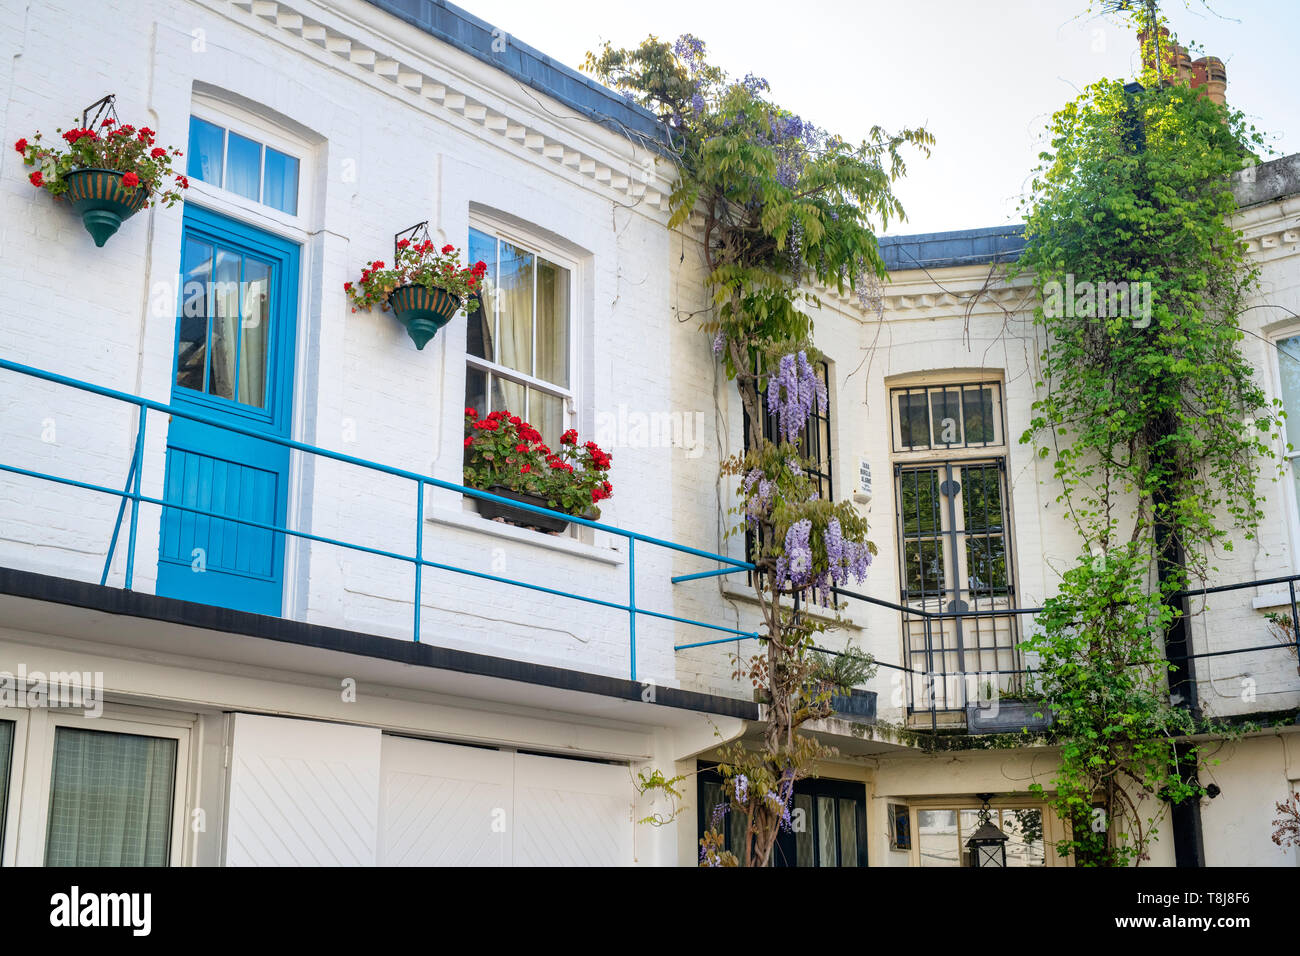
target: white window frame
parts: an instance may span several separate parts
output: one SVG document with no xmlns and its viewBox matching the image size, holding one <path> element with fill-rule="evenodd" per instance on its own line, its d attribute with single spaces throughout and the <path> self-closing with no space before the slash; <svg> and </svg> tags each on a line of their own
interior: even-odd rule
<svg viewBox="0 0 1300 956">
<path fill-rule="evenodd" d="M 20 802 L 24 812 L 18 816 L 13 841 L 7 833 L 6 843 L 13 843 L 13 864 L 21 866 L 44 867 L 56 730 L 61 727 L 83 730 L 173 739 L 177 741 L 172 821 L 168 866 L 183 866 L 192 851 L 186 824 L 191 796 L 190 741 L 197 722 L 197 716 L 124 707 L 105 707 L 103 716 L 94 718 L 75 712 L 45 709 L 26 709 L 27 723 L 23 764 L 18 763 L 18 744 L 16 739 L 14 764 L 16 771 L 10 804 Z M 6 846 L 5 861 L 8 866 L 10 850 Z"/>
<path fill-rule="evenodd" d="M 909 804 L 909 824 L 911 831 L 911 848 L 909 852 L 909 866 L 921 868 L 921 838 L 918 815 L 922 811 L 954 811 L 957 815 L 959 862 L 956 869 L 962 869 L 965 849 L 961 824 L 961 811 L 982 809 L 983 803 L 977 799 L 954 797 L 917 802 Z M 1044 861 L 1042 868 L 1072 865 L 1072 858 L 1062 858 L 1052 845 L 1059 840 L 1056 825 L 1056 816 L 1046 802 L 1030 799 L 1011 798 L 990 800 L 990 810 L 996 812 L 1026 810 L 1037 810 L 1042 812 Z M 1000 815 L 993 821 L 1000 826 Z"/>
<path fill-rule="evenodd" d="M 219 186 L 188 175 L 188 124 L 186 134 L 185 169 L 177 170 L 189 178 L 188 198 L 195 198 L 215 207 L 237 210 L 245 217 L 254 216 L 282 227 L 309 233 L 308 218 L 303 211 L 312 204 L 314 159 L 310 145 L 285 133 L 273 123 L 248 110 L 196 93 L 192 98 L 190 115 L 262 144 L 263 148 L 258 200 L 253 200 L 224 188 L 229 135 L 223 137 L 222 171 L 223 185 Z M 297 213 L 290 214 L 261 202 L 265 181 L 265 150 L 267 146 L 298 160 Z"/>
<path fill-rule="evenodd" d="M 8 806 L 4 813 L 6 817 L 0 836 L 0 866 L 11 867 L 17 864 L 19 809 L 22 803 L 22 783 L 28 732 L 28 712 L 26 708 L 6 708 L 0 709 L 0 720 L 14 722 L 14 735 L 9 768 L 0 768 L 0 772 L 8 772 Z"/>
<path fill-rule="evenodd" d="M 581 263 L 571 254 L 534 234 L 482 213 L 476 212 L 470 215 L 469 229 L 486 233 L 567 270 L 569 274 L 568 345 L 569 384 L 566 388 L 509 368 L 496 362 L 465 353 L 466 366 L 562 398 L 563 429 L 580 427 L 579 386 L 581 331 L 583 327 L 579 296 Z M 534 270 L 532 354 L 536 358 L 536 274 Z M 499 322 L 498 303 L 494 295 L 492 306 L 494 310 L 494 345 L 498 342 Z M 515 414 L 531 421 L 523 411 L 510 410 Z"/>
<path fill-rule="evenodd" d="M 1286 452 L 1285 432 L 1277 453 L 1285 461 L 1291 480 L 1284 482 L 1285 488 L 1282 496 L 1286 513 L 1286 526 L 1289 534 L 1290 556 L 1290 566 L 1293 573 L 1300 573 L 1300 499 L 1297 495 L 1297 480 L 1300 476 L 1300 444 L 1291 452 Z M 1300 336 L 1300 325 L 1291 324 L 1268 336 L 1267 340 L 1271 354 L 1270 373 L 1272 381 L 1272 392 L 1289 416 L 1293 413 L 1286 408 L 1282 384 L 1281 359 L 1281 343 L 1287 339 Z M 1286 586 L 1278 588 L 1278 593 L 1284 595 L 1288 594 Z M 1296 408 L 1294 414 L 1300 416 L 1300 408 Z M 1289 599 L 1279 597 L 1279 604 Z"/>
</svg>

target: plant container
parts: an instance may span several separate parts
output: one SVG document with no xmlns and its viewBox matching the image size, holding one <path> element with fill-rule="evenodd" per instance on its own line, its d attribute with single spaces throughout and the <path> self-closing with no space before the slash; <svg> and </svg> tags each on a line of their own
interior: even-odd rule
<svg viewBox="0 0 1300 956">
<path fill-rule="evenodd" d="M 75 212 L 81 215 L 85 227 L 92 237 L 97 247 L 101 247 L 118 230 L 122 223 L 148 204 L 149 191 L 140 187 L 129 189 L 122 185 L 123 173 L 114 170 L 96 169 L 79 169 L 67 174 L 65 179 L 68 189 L 64 195 Z"/>
<path fill-rule="evenodd" d="M 569 522 L 553 516 L 538 514 L 495 501 L 484 499 L 476 499 L 479 515 L 489 519 L 501 518 L 508 523 L 524 527 L 532 527 L 549 532 L 560 532 L 566 529 Z M 498 485 L 485 489 L 491 494 L 543 508 L 547 507 L 547 500 L 534 495 L 514 491 Z"/>
<path fill-rule="evenodd" d="M 462 306 L 462 300 L 439 288 L 432 289 L 417 285 L 406 285 L 396 288 L 388 297 L 388 303 L 398 321 L 402 323 L 418 349 L 422 350 L 427 343 L 455 314 Z"/>
</svg>

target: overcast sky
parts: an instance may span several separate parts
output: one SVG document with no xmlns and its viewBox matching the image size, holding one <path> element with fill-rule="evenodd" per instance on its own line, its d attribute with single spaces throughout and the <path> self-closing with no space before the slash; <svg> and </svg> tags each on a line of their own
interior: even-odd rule
<svg viewBox="0 0 1300 956">
<path fill-rule="evenodd" d="M 888 234 L 901 234 L 981 227 L 1020 221 L 1018 202 L 1036 160 L 1050 115 L 1097 77 L 1131 79 L 1136 72 L 1137 40 L 1113 18 L 1087 12 L 1088 0 L 681 0 L 628 3 L 607 0 L 457 0 L 463 8 L 560 61 L 578 68 L 585 53 L 606 38 L 618 46 L 633 46 L 650 33 L 666 39 L 690 31 L 708 44 L 712 61 L 738 77 L 750 71 L 771 81 L 773 100 L 855 141 L 873 126 L 925 125 L 938 139 L 931 159 L 914 161 L 898 191 L 909 214 L 906 223 L 889 225 Z M 1166 0 L 1163 5 L 1181 42 L 1226 61 L 1229 103 L 1244 111 L 1282 154 L 1300 151 L 1300 99 L 1295 76 L 1300 29 L 1300 0 L 1210 0 Z"/>
</svg>

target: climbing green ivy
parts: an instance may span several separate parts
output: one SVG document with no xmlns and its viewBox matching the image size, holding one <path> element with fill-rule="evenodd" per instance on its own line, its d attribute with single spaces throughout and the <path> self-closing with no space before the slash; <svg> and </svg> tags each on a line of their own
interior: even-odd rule
<svg viewBox="0 0 1300 956">
<path fill-rule="evenodd" d="M 1024 648 L 1039 659 L 1040 690 L 1054 711 L 1061 761 L 1048 798 L 1071 832 L 1057 849 L 1083 865 L 1129 865 L 1146 859 L 1158 824 L 1172 804 L 1204 793 L 1187 765 L 1206 759 L 1185 737 L 1206 727 L 1203 717 L 1170 701 L 1163 637 L 1182 609 L 1179 592 L 1212 571 L 1216 553 L 1232 550 L 1234 532 L 1252 538 L 1262 513 L 1257 481 L 1279 421 L 1240 350 L 1239 316 L 1257 276 L 1230 221 L 1235 208 L 1229 177 L 1249 162 L 1262 139 L 1239 113 L 1215 104 L 1198 91 L 1148 75 L 1135 93 L 1110 79 L 1094 84 L 1053 117 L 1050 146 L 1033 181 L 1026 231 L 1028 244 L 1016 268 L 1032 275 L 1039 301 L 1034 317 L 1044 339 L 1032 425 L 1021 438 L 1052 464 L 1059 495 L 1084 547 L 1037 621 L 1038 631 Z"/>
</svg>

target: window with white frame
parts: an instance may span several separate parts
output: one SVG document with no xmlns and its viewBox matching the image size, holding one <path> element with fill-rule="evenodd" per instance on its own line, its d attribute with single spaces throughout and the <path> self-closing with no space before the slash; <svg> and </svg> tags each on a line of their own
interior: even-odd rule
<svg viewBox="0 0 1300 956">
<path fill-rule="evenodd" d="M 1293 335 L 1276 341 L 1281 401 L 1287 414 L 1285 421 L 1286 439 L 1292 450 L 1285 453 L 1295 492 L 1297 505 L 1300 509 L 1300 335 Z"/>
<path fill-rule="evenodd" d="M 482 261 L 488 266 L 478 309 L 469 315 L 467 350 L 466 403 L 481 415 L 504 409 L 532 423 L 551 447 L 559 447 L 559 439 L 574 419 L 573 307 L 574 265 L 550 250 L 483 224 L 469 229 L 468 261 Z"/>
<path fill-rule="evenodd" d="M 967 614 L 962 618 L 930 619 L 904 614 L 905 660 L 913 672 L 910 705 L 913 710 L 962 710 L 967 700 L 967 684 L 995 684 L 1005 691 L 1019 686 L 1018 625 L 1016 617 L 994 613 L 1014 607 L 1015 591 L 1001 386 L 990 381 L 894 388 L 891 393 L 895 496 L 901 604 L 930 612 Z"/>
<path fill-rule="evenodd" d="M 178 741 L 174 738 L 116 733 L 60 725 L 55 730 L 45 857 L 46 866 L 167 866 L 171 852 Z"/>
<path fill-rule="evenodd" d="M 217 187 L 293 216 L 298 215 L 300 167 L 300 158 L 264 143 L 262 137 L 255 137 L 193 114 L 190 120 L 186 174 L 191 178 Z"/>
<path fill-rule="evenodd" d="M 76 713 L 47 708 L 18 709 L 16 721 L 0 720 L 0 836 L 0 861 L 25 866 L 177 866 L 184 860 L 184 825 L 191 716 L 120 707 L 93 720 Z"/>
<path fill-rule="evenodd" d="M 970 866 L 969 850 L 965 844 L 980 824 L 980 808 L 973 806 L 961 807 L 943 807 L 913 808 L 915 841 L 918 865 L 922 867 L 949 867 Z M 1006 846 L 1007 867 L 1033 867 L 1046 865 L 1044 830 L 1045 813 L 1042 806 L 993 808 L 991 819 L 1009 838 Z"/>
</svg>

